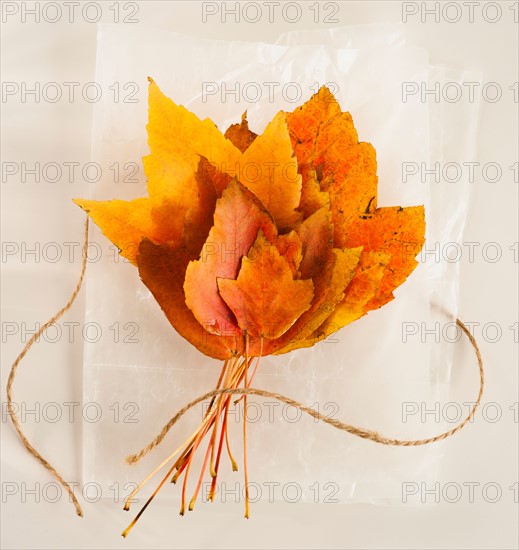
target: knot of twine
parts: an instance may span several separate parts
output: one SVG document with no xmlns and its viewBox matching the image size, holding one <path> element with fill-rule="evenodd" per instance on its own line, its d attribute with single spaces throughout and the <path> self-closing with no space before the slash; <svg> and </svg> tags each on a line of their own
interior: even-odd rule
<svg viewBox="0 0 519 550">
<path fill-rule="evenodd" d="M 407 447 L 424 445 L 443 440 L 455 434 L 468 424 L 473 419 L 482 399 L 484 387 L 484 369 L 481 353 L 474 337 L 463 322 L 457 318 L 456 323 L 467 337 L 476 355 L 479 370 L 480 380 L 479 390 L 477 398 L 466 418 L 455 427 L 436 436 L 423 439 L 408 440 L 388 437 L 382 435 L 375 431 L 355 426 L 343 421 L 331 418 L 289 397 L 277 393 L 255 388 L 226 388 L 214 390 L 198 397 L 180 409 L 164 426 L 159 433 L 151 442 L 138 452 L 125 458 L 128 464 L 134 464 L 150 452 L 161 443 L 169 431 L 191 408 L 208 399 L 222 394 L 253 395 L 274 399 L 285 404 L 296 408 L 312 417 L 337 429 L 382 445 Z M 47 328 L 61 318 L 72 306 L 82 286 L 87 264 L 88 238 L 88 216 L 85 228 L 81 270 L 77 284 L 66 305 L 53 316 L 32 336 L 14 362 L 11 368 L 7 385 L 7 409 L 14 427 L 24 445 L 30 454 L 48 470 L 66 490 L 70 496 L 76 510 L 77 515 L 83 516 L 83 511 L 71 487 L 58 472 L 36 449 L 28 440 L 21 428 L 20 421 L 13 406 L 12 388 L 17 368 L 29 350 Z"/>
</svg>

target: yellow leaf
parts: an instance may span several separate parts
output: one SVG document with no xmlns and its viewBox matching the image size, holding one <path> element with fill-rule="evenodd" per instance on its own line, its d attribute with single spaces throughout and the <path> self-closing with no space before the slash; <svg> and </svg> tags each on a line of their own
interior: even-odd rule
<svg viewBox="0 0 519 550">
<path fill-rule="evenodd" d="M 285 113 L 279 112 L 268 125 L 262 135 L 258 136 L 245 151 L 241 163 L 240 181 L 258 197 L 274 219 L 279 229 L 292 227 L 301 219 L 301 214 L 296 211 L 299 205 L 301 194 L 301 178 L 297 170 L 297 160 L 294 156 L 288 131 Z"/>
<path fill-rule="evenodd" d="M 105 235 L 109 239 L 119 248 L 122 255 L 135 264 L 139 244 L 144 237 L 159 243 L 169 241 L 178 242 L 182 234 L 184 222 L 182 212 L 182 208 L 166 200 L 156 201 L 145 198 L 141 198 L 130 201 L 117 200 L 103 201 L 97 201 L 82 199 L 74 199 L 75 203 L 88 213 Z M 171 216 L 171 211 L 177 211 L 177 216 Z"/>
<path fill-rule="evenodd" d="M 241 153 L 230 141 L 226 139 L 210 119 L 201 120 L 194 114 L 164 95 L 154 81 L 150 78 L 149 93 L 149 103 L 148 142 L 151 154 L 143 159 L 145 171 L 148 181 L 148 191 L 150 196 L 171 198 L 188 208 L 196 199 L 196 183 L 193 176 L 197 170 L 200 156 L 204 156 L 221 171 L 227 171 L 223 167 L 234 168 L 241 158 Z"/>
</svg>

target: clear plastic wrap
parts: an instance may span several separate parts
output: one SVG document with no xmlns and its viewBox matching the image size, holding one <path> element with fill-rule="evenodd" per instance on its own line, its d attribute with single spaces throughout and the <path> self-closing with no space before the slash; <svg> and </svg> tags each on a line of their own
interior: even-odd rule
<svg viewBox="0 0 519 550">
<path fill-rule="evenodd" d="M 326 31 L 287 33 L 274 44 L 204 40 L 161 31 L 102 26 L 99 31 L 96 81 L 106 90 L 115 84 L 137 83 L 136 102 L 115 102 L 113 96 L 103 96 L 94 109 L 93 160 L 106 167 L 139 164 L 135 183 L 114 180 L 114 170 L 103 170 L 103 177 L 93 186 L 91 199 L 135 198 L 146 194 L 141 158 L 146 155 L 147 79 L 150 75 L 167 95 L 202 118 L 210 117 L 223 131 L 247 109 L 250 128 L 259 133 L 278 110 L 291 110 L 308 99 L 318 86 L 328 83 L 344 109 L 352 113 L 360 140 L 372 142 L 378 154 L 379 206 L 425 204 L 428 247 L 461 239 L 470 187 L 463 180 L 454 187 L 421 181 L 419 174 L 404 179 L 402 166 L 407 162 L 427 165 L 472 155 L 478 102 L 457 109 L 455 119 L 444 104 L 402 100 L 403 82 L 479 80 L 479 76 L 430 66 L 426 50 L 408 46 L 400 26 L 370 25 Z M 148 443 L 180 407 L 215 386 L 221 366 L 218 361 L 204 356 L 174 331 L 132 265 L 117 257 L 115 247 L 93 226 L 91 238 L 103 253 L 89 265 L 87 276 L 86 321 L 110 329 L 110 338 L 85 343 L 84 368 L 84 402 L 96 402 L 107 415 L 85 426 L 83 446 L 83 482 L 99 482 L 108 496 L 114 483 L 138 482 L 190 434 L 203 415 L 201 406 L 176 425 L 160 446 L 136 466 L 125 466 L 123 458 Z M 420 265 L 395 293 L 396 299 L 311 348 L 263 359 L 253 386 L 285 394 L 334 417 L 396 437 L 423 437 L 441 431 L 442 425 L 425 426 L 420 422 L 403 422 L 404 404 L 438 401 L 448 392 L 453 346 L 403 336 L 406 323 L 430 327 L 439 315 L 430 305 L 437 302 L 455 316 L 457 308 L 457 264 L 437 260 L 434 254 L 419 255 Z M 419 448 L 389 448 L 336 431 L 270 400 L 250 398 L 248 447 L 250 478 L 259 500 L 289 498 L 283 489 L 288 486 L 304 501 L 400 502 L 402 481 L 433 479 L 443 450 L 441 444 Z M 240 408 L 230 416 L 231 433 L 237 457 L 241 456 Z M 228 468 L 222 468 L 221 484 L 242 484 L 242 478 Z M 166 487 L 160 495 L 178 497 L 179 491 Z"/>
</svg>

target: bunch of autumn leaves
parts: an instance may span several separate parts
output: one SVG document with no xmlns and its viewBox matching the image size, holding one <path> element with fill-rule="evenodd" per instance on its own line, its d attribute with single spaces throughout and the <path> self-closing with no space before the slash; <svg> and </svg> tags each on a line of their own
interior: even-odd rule
<svg viewBox="0 0 519 550">
<path fill-rule="evenodd" d="M 245 117 L 222 134 L 210 119 L 203 120 L 166 97 L 150 78 L 148 140 L 151 154 L 143 159 L 150 196 L 129 201 L 115 200 L 106 201 L 76 200 L 128 260 L 133 263 L 175 329 L 203 353 L 222 360 L 237 355 L 255 356 L 286 352 L 315 343 L 394 298 L 392 291 L 404 282 L 417 264 L 415 257 L 423 246 L 425 226 L 423 206 L 377 208 L 376 154 L 371 144 L 359 141 L 350 113 L 344 112 L 326 86 L 293 112 L 279 112 L 259 136 L 250 130 Z"/>
</svg>

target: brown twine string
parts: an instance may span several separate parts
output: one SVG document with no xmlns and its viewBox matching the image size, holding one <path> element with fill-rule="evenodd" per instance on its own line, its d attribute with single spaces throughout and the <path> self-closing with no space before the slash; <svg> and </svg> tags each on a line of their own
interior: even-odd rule
<svg viewBox="0 0 519 550">
<path fill-rule="evenodd" d="M 314 418 L 332 426 L 337 429 L 347 432 L 351 434 L 383 445 L 400 446 L 406 447 L 424 445 L 443 440 L 453 435 L 460 430 L 473 419 L 476 411 L 481 402 L 484 388 L 484 370 L 482 357 L 477 342 L 466 326 L 460 319 L 456 319 L 457 324 L 469 339 L 477 358 L 480 376 L 480 385 L 477 399 L 466 418 L 462 422 L 452 429 L 436 436 L 417 440 L 406 440 L 386 437 L 373 430 L 358 427 L 336 419 L 330 418 L 313 409 L 306 406 L 300 402 L 278 393 L 254 388 L 248 388 L 220 389 L 211 391 L 193 400 L 177 412 L 164 426 L 158 435 L 147 445 L 137 453 L 126 457 L 127 464 L 134 464 L 160 444 L 169 431 L 180 419 L 185 413 L 198 404 L 208 399 L 221 394 L 244 394 L 255 395 L 274 399 L 296 408 Z"/>
<path fill-rule="evenodd" d="M 480 385 L 477 399 L 467 417 L 453 429 L 433 437 L 417 440 L 405 440 L 386 437 L 375 431 L 354 426 L 345 422 L 328 417 L 311 408 L 291 398 L 274 392 L 253 388 L 234 388 L 213 390 L 193 400 L 177 412 L 154 439 L 138 453 L 128 456 L 126 460 L 128 464 L 134 464 L 160 444 L 169 431 L 180 419 L 185 413 L 198 404 L 208 399 L 221 394 L 254 395 L 274 399 L 296 408 L 314 418 L 348 433 L 383 445 L 400 446 L 415 446 L 424 445 L 446 439 L 459 431 L 472 420 L 481 402 L 484 386 L 484 370 L 482 357 L 477 342 L 466 326 L 460 319 L 456 319 L 457 324 L 468 338 L 475 352 L 478 364 L 480 376 Z M 15 428 L 22 442 L 30 454 L 48 470 L 68 492 L 79 516 L 83 515 L 82 509 L 70 486 L 57 471 L 35 448 L 28 440 L 22 431 L 19 419 L 13 408 L 12 388 L 17 368 L 29 350 L 46 329 L 64 315 L 72 306 L 82 286 L 87 263 L 88 241 L 88 216 L 85 225 L 85 231 L 81 270 L 77 284 L 67 304 L 42 326 L 30 339 L 11 367 L 7 385 L 7 396 L 8 412 Z"/>
<path fill-rule="evenodd" d="M 14 362 L 11 368 L 6 389 L 7 395 L 7 406 L 8 412 L 14 427 L 24 445 L 30 454 L 50 472 L 67 491 L 75 507 L 78 516 L 83 516 L 83 511 L 71 487 L 58 472 L 35 448 L 28 440 L 22 430 L 19 419 L 14 409 L 13 404 L 12 386 L 14 382 L 17 369 L 22 360 L 32 346 L 45 331 L 51 325 L 61 318 L 72 306 L 82 286 L 87 264 L 88 240 L 88 235 L 89 223 L 87 218 L 85 224 L 84 239 L 84 243 L 82 251 L 82 263 L 79 278 L 75 288 L 65 306 L 49 319 L 28 341 L 23 349 Z"/>
</svg>

